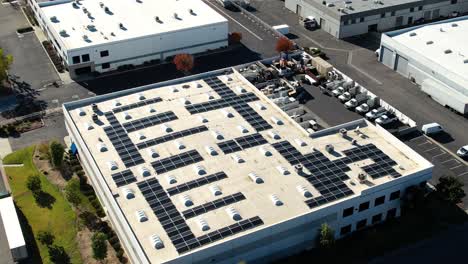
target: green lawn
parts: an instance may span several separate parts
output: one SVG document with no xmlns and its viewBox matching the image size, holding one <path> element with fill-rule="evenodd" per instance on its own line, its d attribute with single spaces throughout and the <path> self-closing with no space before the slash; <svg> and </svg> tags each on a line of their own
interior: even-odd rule
<svg viewBox="0 0 468 264">
<path fill-rule="evenodd" d="M 82 263 L 80 254 L 77 248 L 76 235 L 77 231 L 76 224 L 76 215 L 68 203 L 55 185 L 51 184 L 44 175 L 37 170 L 32 161 L 35 146 L 32 146 L 12 153 L 4 158 L 4 164 L 24 164 L 24 167 L 9 167 L 5 168 L 6 172 L 10 179 L 10 184 L 16 204 L 26 218 L 34 234 L 41 230 L 49 230 L 55 235 L 56 239 L 55 244 L 63 246 L 70 257 L 71 263 Z M 51 195 L 55 200 L 51 209 L 38 207 L 32 194 L 26 187 L 26 181 L 29 175 L 40 175 L 43 191 Z M 47 248 L 36 241 L 38 246 L 43 263 L 51 263 L 49 259 Z"/>
</svg>

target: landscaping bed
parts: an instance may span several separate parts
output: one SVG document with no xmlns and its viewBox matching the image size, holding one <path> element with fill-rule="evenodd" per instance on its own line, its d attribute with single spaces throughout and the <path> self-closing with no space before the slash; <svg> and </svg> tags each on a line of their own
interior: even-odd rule
<svg viewBox="0 0 468 264">
<path fill-rule="evenodd" d="M 45 49 L 52 61 L 54 65 L 58 72 L 62 73 L 66 70 L 65 69 L 63 65 L 61 57 L 58 55 L 55 49 L 52 44 L 48 41 L 43 41 L 42 43 Z"/>
<path fill-rule="evenodd" d="M 38 117 L 33 117 L 35 118 L 24 119 L 26 120 L 20 120 L 10 124 L 6 125 L 0 126 L 0 137 L 3 137 L 16 136 L 19 134 L 34 130 L 43 127 L 44 125 L 42 118 Z"/>
</svg>

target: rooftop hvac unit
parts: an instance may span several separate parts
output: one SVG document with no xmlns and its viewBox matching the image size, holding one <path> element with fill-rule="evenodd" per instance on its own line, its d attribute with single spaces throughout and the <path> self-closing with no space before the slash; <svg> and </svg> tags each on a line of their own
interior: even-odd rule
<svg viewBox="0 0 468 264">
<path fill-rule="evenodd" d="M 124 117 L 127 121 L 128 120 L 132 118 L 130 114 L 128 112 L 124 112 Z"/>
<path fill-rule="evenodd" d="M 277 140 L 281 139 L 280 135 L 275 131 L 271 131 L 271 129 L 268 133 L 269 136 L 273 139 Z"/>
<path fill-rule="evenodd" d="M 90 25 L 86 25 L 88 26 L 86 27 L 88 31 L 89 31 L 93 32 L 97 30 L 96 29 L 95 25 L 88 24 Z"/>
<path fill-rule="evenodd" d="M 100 7 L 103 8 L 104 8 L 104 3 L 103 2 L 99 2 Z"/>
<path fill-rule="evenodd" d="M 207 118 L 203 116 L 199 116 L 198 119 L 201 121 L 199 122 L 206 123 L 208 122 L 208 119 Z"/>
<path fill-rule="evenodd" d="M 344 3 L 345 4 L 350 4 L 353 2 L 349 0 L 345 0 Z"/>
<path fill-rule="evenodd" d="M 177 181 L 175 177 L 176 176 L 171 175 L 167 175 L 166 178 L 168 184 L 173 184 L 177 183 Z"/>
<path fill-rule="evenodd" d="M 261 184 L 264 183 L 263 179 L 254 172 L 252 172 L 248 174 L 249 178 L 255 183 L 257 184 Z"/>
<path fill-rule="evenodd" d="M 85 116 L 86 114 L 86 112 L 82 109 L 84 108 L 80 108 L 78 109 L 79 115 L 80 116 Z"/>
<path fill-rule="evenodd" d="M 139 140 L 147 139 L 146 138 L 146 137 L 143 132 L 138 132 L 138 136 Z"/>
<path fill-rule="evenodd" d="M 175 93 L 179 92 L 178 88 L 176 87 L 172 87 L 172 92 Z"/>
<path fill-rule="evenodd" d="M 212 133 L 215 138 L 215 139 L 219 140 L 223 140 L 224 138 L 224 136 L 218 131 L 213 131 Z"/>
<path fill-rule="evenodd" d="M 201 218 L 200 217 L 197 221 L 197 223 L 199 227 L 202 231 L 208 231 L 210 228 L 208 224 L 205 219 Z"/>
<path fill-rule="evenodd" d="M 162 124 L 161 127 L 164 132 L 169 133 L 173 131 L 173 130 L 170 126 L 166 124 Z"/>
<path fill-rule="evenodd" d="M 107 164 L 109 169 L 112 170 L 117 170 L 118 168 L 117 163 L 114 161 L 108 161 Z"/>
<path fill-rule="evenodd" d="M 352 145 L 357 145 L 357 140 L 355 139 L 354 138 L 351 142 Z"/>
<path fill-rule="evenodd" d="M 189 99 L 188 101 L 188 99 L 184 97 L 185 98 L 181 98 L 180 101 L 185 105 L 190 105 L 191 103 Z"/>
<path fill-rule="evenodd" d="M 226 213 L 230 216 L 229 217 L 235 221 L 238 221 L 242 219 L 241 215 L 240 214 L 236 209 L 232 207 L 227 207 L 229 208 L 225 209 Z"/>
<path fill-rule="evenodd" d="M 271 116 L 271 120 L 277 125 L 283 125 L 284 124 L 283 121 L 273 116 L 272 118 Z"/>
<path fill-rule="evenodd" d="M 325 147 L 326 151 L 330 153 L 333 153 L 334 151 L 334 146 L 331 144 L 327 144 Z"/>
<path fill-rule="evenodd" d="M 104 7 L 104 11 L 107 13 L 110 13 L 110 9 L 108 7 Z"/>
<path fill-rule="evenodd" d="M 277 206 L 282 206 L 283 204 L 283 203 L 276 194 L 272 194 L 271 196 L 270 194 L 270 198 L 274 205 Z"/>
<path fill-rule="evenodd" d="M 98 115 L 94 113 L 92 116 L 92 120 L 96 123 L 100 120 L 99 119 Z"/>
<path fill-rule="evenodd" d="M 239 93 L 246 93 L 247 91 L 244 87 L 238 86 L 237 85 L 236 89 L 238 92 Z"/>
<path fill-rule="evenodd" d="M 193 201 L 192 201 L 190 196 L 186 194 L 185 194 L 181 196 L 180 195 L 180 199 L 183 204 L 187 207 L 189 207 L 193 205 Z"/>
<path fill-rule="evenodd" d="M 204 175 L 206 174 L 206 170 L 203 166 L 199 165 L 195 165 L 194 167 L 194 171 L 199 175 L 202 176 L 200 175 Z"/>
<path fill-rule="evenodd" d="M 224 109 L 222 109 L 221 112 L 226 118 L 233 118 L 234 116 L 232 113 Z"/>
<path fill-rule="evenodd" d="M 104 143 L 100 142 L 97 144 L 97 146 L 100 152 L 106 152 L 108 149 L 106 145 Z"/>
<path fill-rule="evenodd" d="M 214 96 L 210 93 L 208 91 L 207 96 L 208 100 L 210 100 L 214 99 Z"/>
<path fill-rule="evenodd" d="M 181 88 L 185 89 L 189 89 L 191 87 L 190 84 L 185 84 L 181 86 L 183 87 Z"/>
<path fill-rule="evenodd" d="M 295 141 L 298 146 L 302 147 L 307 146 L 307 143 L 301 139 L 300 138 L 296 138 Z"/>
<path fill-rule="evenodd" d="M 286 167 L 280 165 L 275 168 L 280 172 L 280 174 L 285 176 L 290 174 L 290 173 L 287 169 Z"/>
<path fill-rule="evenodd" d="M 159 155 L 155 149 L 153 148 L 149 148 L 147 151 L 149 155 L 151 158 L 155 158 L 159 157 Z"/>
<path fill-rule="evenodd" d="M 258 103 L 255 104 L 257 108 L 257 109 L 262 110 L 266 110 L 266 106 L 258 102 Z"/>
<path fill-rule="evenodd" d="M 205 146 L 205 149 L 208 154 L 212 156 L 216 156 L 218 154 L 216 150 L 211 146 Z"/>
<path fill-rule="evenodd" d="M 218 196 L 222 194 L 222 192 L 219 186 L 215 185 L 211 186 L 210 185 L 209 189 L 211 192 L 213 196 Z"/>
<path fill-rule="evenodd" d="M 95 128 L 91 125 L 91 124 L 86 122 L 85 124 L 84 122 L 84 126 L 86 130 L 91 130 Z"/>
<path fill-rule="evenodd" d="M 181 141 L 177 141 L 176 139 L 175 143 L 176 147 L 180 150 L 185 149 L 186 147 Z"/>
<path fill-rule="evenodd" d="M 162 24 L 163 23 L 161 19 L 160 20 L 159 16 L 155 16 L 155 21 L 158 23 Z"/>
<path fill-rule="evenodd" d="M 367 175 L 364 173 L 359 173 L 358 176 L 358 178 L 360 182 L 361 183 L 365 182 L 367 178 Z"/>
<path fill-rule="evenodd" d="M 249 132 L 248 129 L 241 125 L 238 125 L 237 127 L 241 133 L 248 133 Z"/>
<path fill-rule="evenodd" d="M 230 157 L 237 163 L 243 163 L 246 161 L 242 158 L 237 154 L 234 154 Z"/>
<path fill-rule="evenodd" d="M 300 185 L 296 186 L 296 188 L 300 194 L 306 198 L 311 198 L 312 196 L 311 192 L 304 186 L 303 185 Z"/>
<path fill-rule="evenodd" d="M 454 23 L 452 23 L 451 26 L 454 27 L 458 27 L 458 24 Z"/>
<path fill-rule="evenodd" d="M 148 218 L 146 214 L 143 210 L 138 210 L 137 212 L 136 210 L 136 215 L 139 222 L 143 222 L 148 221 Z"/>
<path fill-rule="evenodd" d="M 133 191 L 129 188 L 123 188 L 122 190 L 123 194 L 126 199 L 131 199 L 135 198 L 135 195 Z"/>
<path fill-rule="evenodd" d="M 158 236 L 154 234 L 155 235 L 151 235 L 149 239 L 151 244 L 153 248 L 157 249 L 161 249 L 164 248 L 164 244 L 163 243 L 159 236 Z"/>
<path fill-rule="evenodd" d="M 296 171 L 298 174 L 303 172 L 303 165 L 301 164 L 296 164 L 294 167 Z"/>
<path fill-rule="evenodd" d="M 347 135 L 347 130 L 345 128 L 341 128 L 339 131 L 339 133 L 342 135 L 340 136 L 344 136 L 343 137 Z"/>
<path fill-rule="evenodd" d="M 153 106 L 149 106 L 149 112 L 151 113 L 155 113 L 156 111 L 156 110 Z"/>
<path fill-rule="evenodd" d="M 151 173 L 147 168 L 142 166 L 142 167 L 139 168 L 139 173 L 140 171 L 141 176 L 146 177 L 150 176 L 151 174 Z"/>
<path fill-rule="evenodd" d="M 113 106 L 116 107 L 121 106 L 121 104 L 119 100 L 114 100 Z"/>
<path fill-rule="evenodd" d="M 89 37 L 87 35 L 83 35 L 82 37 L 84 41 L 89 41 Z"/>
<path fill-rule="evenodd" d="M 66 30 L 62 30 L 59 32 L 62 37 L 67 37 L 68 35 L 67 31 Z"/>
<path fill-rule="evenodd" d="M 260 147 L 259 150 L 263 155 L 267 157 L 272 156 L 272 153 L 264 147 Z"/>
</svg>

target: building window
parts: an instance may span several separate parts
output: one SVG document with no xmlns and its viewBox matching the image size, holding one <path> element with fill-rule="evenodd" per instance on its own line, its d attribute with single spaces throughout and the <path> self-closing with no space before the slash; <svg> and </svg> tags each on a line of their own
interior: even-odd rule
<svg viewBox="0 0 468 264">
<path fill-rule="evenodd" d="M 367 202 L 361 203 L 359 206 L 359 212 L 365 211 L 365 210 L 369 209 L 370 203 L 368 200 Z"/>
<path fill-rule="evenodd" d="M 360 20 L 360 22 L 364 22 L 365 18 L 363 17 L 361 17 Z"/>
<path fill-rule="evenodd" d="M 412 7 L 411 9 L 410 7 L 410 12 L 414 12 L 414 7 Z"/>
<path fill-rule="evenodd" d="M 110 68 L 110 63 L 103 63 L 102 65 L 102 69 L 106 69 Z"/>
<path fill-rule="evenodd" d="M 384 203 L 385 201 L 385 196 L 382 196 L 375 199 L 375 201 L 374 206 L 378 206 Z"/>
<path fill-rule="evenodd" d="M 457 4 L 457 0 L 451 0 L 451 4 Z"/>
<path fill-rule="evenodd" d="M 73 64 L 77 64 L 80 63 L 80 56 L 73 56 L 72 59 Z"/>
<path fill-rule="evenodd" d="M 387 219 L 391 219 L 396 217 L 397 209 L 398 208 L 393 208 L 387 211 Z"/>
<path fill-rule="evenodd" d="M 109 51 L 107 50 L 103 50 L 105 51 L 101 51 L 100 54 L 101 57 L 105 57 L 109 56 Z"/>
<path fill-rule="evenodd" d="M 344 209 L 343 213 L 343 217 L 347 217 L 352 215 L 354 210 L 354 207 L 351 207 Z"/>
<path fill-rule="evenodd" d="M 353 24 L 357 23 L 356 22 L 356 19 L 352 19 L 351 22 Z"/>
<path fill-rule="evenodd" d="M 367 222 L 367 219 L 363 219 L 359 221 L 356 223 L 356 229 L 358 230 L 362 229 L 366 226 Z"/>
<path fill-rule="evenodd" d="M 372 224 L 374 224 L 380 222 L 382 219 L 382 213 L 380 213 L 378 214 L 373 216 L 372 219 Z"/>
<path fill-rule="evenodd" d="M 391 16 L 395 16 L 396 12 L 394 11 L 392 11 L 391 14 Z"/>
<path fill-rule="evenodd" d="M 83 62 L 87 62 L 90 61 L 90 57 L 89 54 L 86 54 L 82 55 L 82 60 Z"/>
<path fill-rule="evenodd" d="M 423 8 L 423 6 L 419 6 L 418 9 L 420 12 Z"/>
<path fill-rule="evenodd" d="M 387 15 L 384 13 L 383 13 L 381 14 L 381 18 L 383 18 Z"/>
<path fill-rule="evenodd" d="M 351 232 L 351 224 L 346 226 L 345 226 L 341 228 L 340 233 L 342 235 L 343 235 L 347 234 Z"/>
<path fill-rule="evenodd" d="M 390 196 L 389 200 L 392 201 L 390 200 L 395 200 L 400 198 L 400 190 L 396 191 L 390 194 Z"/>
<path fill-rule="evenodd" d="M 344 25 L 348 25 L 349 24 L 349 20 L 345 20 L 344 23 Z"/>
</svg>

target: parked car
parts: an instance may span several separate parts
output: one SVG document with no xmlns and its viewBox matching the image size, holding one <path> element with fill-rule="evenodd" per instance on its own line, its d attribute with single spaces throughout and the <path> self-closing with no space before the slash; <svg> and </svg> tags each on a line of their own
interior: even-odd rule
<svg viewBox="0 0 468 264">
<path fill-rule="evenodd" d="M 307 16 L 303 21 L 302 19 L 301 24 L 303 24 L 304 28 L 308 29 L 309 30 L 314 29 L 318 27 L 318 24 L 315 18 L 316 17 L 311 16 Z"/>
<path fill-rule="evenodd" d="M 374 109 L 367 113 L 366 114 L 366 118 L 369 120 L 374 120 L 379 117 L 387 113 L 387 110 L 385 108 L 381 107 L 380 108 Z"/>
<path fill-rule="evenodd" d="M 442 126 L 437 123 L 428 123 L 430 124 L 425 124 L 422 126 L 422 130 L 424 134 L 429 135 L 436 134 L 442 132 L 443 132 L 443 130 Z"/>
<path fill-rule="evenodd" d="M 350 94 L 352 93 L 346 92 L 342 94 L 338 97 L 341 102 L 346 102 L 350 100 L 352 95 Z"/>
<path fill-rule="evenodd" d="M 345 103 L 345 108 L 349 109 L 350 110 L 355 109 L 353 108 L 357 107 L 358 103 L 358 101 L 354 98 L 350 100 Z"/>
<path fill-rule="evenodd" d="M 367 113 L 370 109 L 369 105 L 366 103 L 365 103 L 357 107 L 356 108 L 356 112 L 362 114 L 363 114 Z"/>
<path fill-rule="evenodd" d="M 457 154 L 458 156 L 463 158 L 468 157 L 468 145 L 464 145 L 466 146 L 463 146 L 457 150 Z"/>
<path fill-rule="evenodd" d="M 345 89 L 344 88 L 340 86 L 341 87 L 339 87 L 336 89 L 332 91 L 332 95 L 335 97 L 337 97 L 344 93 L 345 91 Z"/>
<path fill-rule="evenodd" d="M 380 125 L 386 125 L 391 123 L 397 120 L 397 117 L 393 115 L 389 114 L 384 114 L 375 120 L 376 123 Z"/>
</svg>

